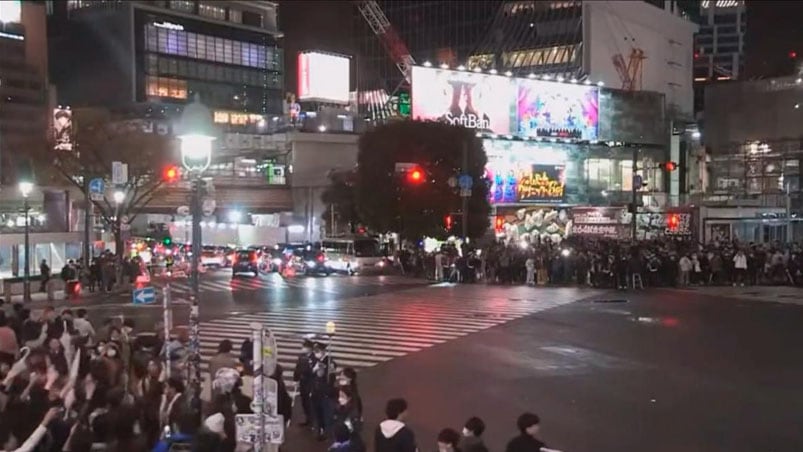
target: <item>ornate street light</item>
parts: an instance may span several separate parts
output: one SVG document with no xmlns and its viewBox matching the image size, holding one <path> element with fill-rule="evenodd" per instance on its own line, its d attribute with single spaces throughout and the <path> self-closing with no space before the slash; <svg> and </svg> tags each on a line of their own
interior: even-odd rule
<svg viewBox="0 0 803 452">
<path fill-rule="evenodd" d="M 216 137 L 216 132 L 212 117 L 212 112 L 200 102 L 200 97 L 196 94 L 192 103 L 186 105 L 176 127 L 176 133 L 181 142 L 181 154 L 182 164 L 192 182 L 190 211 L 192 216 L 191 297 L 192 304 L 189 321 L 190 336 L 189 377 L 190 384 L 194 391 L 195 408 L 199 410 L 200 382 L 199 303 L 199 273 L 200 257 L 202 250 L 202 239 L 201 224 L 202 208 L 201 204 L 202 174 L 210 166 L 213 142 Z"/>
</svg>

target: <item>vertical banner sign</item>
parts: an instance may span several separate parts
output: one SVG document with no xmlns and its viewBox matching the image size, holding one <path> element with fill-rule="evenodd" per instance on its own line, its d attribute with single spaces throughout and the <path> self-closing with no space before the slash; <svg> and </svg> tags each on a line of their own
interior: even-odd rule
<svg viewBox="0 0 803 452">
<path fill-rule="evenodd" d="M 257 419 L 256 431 L 254 432 L 255 436 L 253 444 L 255 452 L 259 452 L 263 450 L 264 438 L 264 415 L 263 411 L 265 402 L 263 361 L 261 360 L 263 346 L 262 341 L 263 333 L 261 324 L 255 322 L 251 324 L 252 332 L 252 355 L 253 359 L 252 363 L 253 371 L 253 399 L 251 404 L 251 408 Z"/>
<path fill-rule="evenodd" d="M 55 108 L 53 114 L 53 132 L 54 150 L 59 151 L 73 151 L 73 112 L 69 109 Z"/>
</svg>

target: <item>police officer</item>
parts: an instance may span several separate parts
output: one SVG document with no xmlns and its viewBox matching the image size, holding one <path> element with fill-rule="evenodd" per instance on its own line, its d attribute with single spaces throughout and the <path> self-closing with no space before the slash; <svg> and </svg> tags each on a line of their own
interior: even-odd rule
<svg viewBox="0 0 803 452">
<path fill-rule="evenodd" d="M 302 345 L 302 349 L 298 356 L 294 371 L 293 378 L 297 386 L 297 391 L 300 396 L 305 419 L 301 426 L 309 426 L 312 418 L 310 395 L 311 397 L 312 381 L 313 377 L 312 372 L 312 363 L 314 358 L 313 353 L 313 343 L 310 339 L 305 339 Z"/>
<path fill-rule="evenodd" d="M 326 351 L 327 345 L 316 340 L 313 345 L 311 400 L 312 411 L 315 422 L 315 426 L 318 440 L 321 441 L 325 439 L 325 434 L 333 416 L 331 399 L 334 387 L 336 365 Z"/>
</svg>

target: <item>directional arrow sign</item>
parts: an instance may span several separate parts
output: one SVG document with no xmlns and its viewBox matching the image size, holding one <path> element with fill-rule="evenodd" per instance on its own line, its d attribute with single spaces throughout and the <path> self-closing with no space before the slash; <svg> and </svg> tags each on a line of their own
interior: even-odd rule
<svg viewBox="0 0 803 452">
<path fill-rule="evenodd" d="M 133 290 L 132 295 L 132 300 L 133 304 L 153 304 L 156 300 L 156 290 L 152 287 L 145 287 L 141 289 L 137 289 Z"/>
</svg>

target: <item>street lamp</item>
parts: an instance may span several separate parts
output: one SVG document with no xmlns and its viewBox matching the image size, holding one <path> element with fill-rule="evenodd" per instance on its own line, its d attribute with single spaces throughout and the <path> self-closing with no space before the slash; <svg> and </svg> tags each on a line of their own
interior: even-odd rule
<svg viewBox="0 0 803 452">
<path fill-rule="evenodd" d="M 125 193 L 120 190 L 118 190 L 113 193 L 113 198 L 116 205 L 119 206 L 124 201 L 125 197 Z"/>
<path fill-rule="evenodd" d="M 190 335 L 189 380 L 194 394 L 195 408 L 200 411 L 200 354 L 199 331 L 199 273 L 200 257 L 202 250 L 202 237 L 201 218 L 202 214 L 201 195 L 202 174 L 211 164 L 212 145 L 215 138 L 215 128 L 212 118 L 212 112 L 200 102 L 200 97 L 196 94 L 193 102 L 185 106 L 176 128 L 177 134 L 181 141 L 180 147 L 182 164 L 192 182 L 190 211 L 192 219 L 191 291 L 191 308 L 189 322 Z"/>
<path fill-rule="evenodd" d="M 30 261 L 29 224 L 29 207 L 28 198 L 33 188 L 33 183 L 29 181 L 21 181 L 19 184 L 19 189 L 23 197 L 23 203 L 25 225 L 24 230 L 24 276 L 23 299 L 24 302 L 29 302 L 31 297 L 30 288 Z"/>
</svg>

